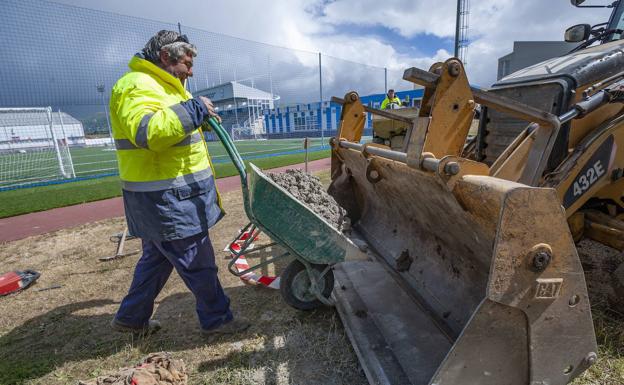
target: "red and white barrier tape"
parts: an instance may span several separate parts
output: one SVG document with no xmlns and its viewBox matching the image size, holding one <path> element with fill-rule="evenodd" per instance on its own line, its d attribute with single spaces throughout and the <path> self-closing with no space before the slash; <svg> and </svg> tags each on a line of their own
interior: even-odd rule
<svg viewBox="0 0 624 385">
<path fill-rule="evenodd" d="M 274 289 L 279 289 L 279 277 L 265 276 L 256 274 L 253 270 L 239 277 L 246 284 L 258 285 L 259 284 Z M 230 253 L 232 249 L 236 252 L 240 251 L 243 243 L 252 235 L 252 231 L 243 232 L 234 242 L 225 246 L 224 251 Z M 235 264 L 235 268 L 239 273 L 250 268 L 250 267 L 244 255 L 239 257 Z M 251 250 L 253 247 L 253 243 L 248 246 Z M 233 253 L 230 257 L 234 258 Z M 257 234 L 254 240 L 258 238 Z"/>
<path fill-rule="evenodd" d="M 233 250 L 237 252 L 240 251 L 242 243 L 243 244 L 251 235 L 252 237 L 252 232 L 253 231 L 249 230 L 243 233 L 241 228 L 240 230 L 239 228 L 239 235 L 237 239 L 230 244 L 227 244 L 224 248 L 223 252 L 230 252 L 230 247 L 232 247 L 232 251 Z M 252 248 L 253 248 L 254 244 L 252 243 L 247 247 Z M 255 241 L 259 236 L 259 231 L 258 233 L 254 239 Z"/>
<path fill-rule="evenodd" d="M 242 281 L 248 284 L 259 284 L 275 289 L 279 289 L 279 277 L 273 277 L 269 276 L 259 275 L 252 271 L 247 273 L 240 277 Z M 240 272 L 249 269 L 249 265 L 245 257 L 241 256 L 235 264 L 236 269 Z"/>
</svg>

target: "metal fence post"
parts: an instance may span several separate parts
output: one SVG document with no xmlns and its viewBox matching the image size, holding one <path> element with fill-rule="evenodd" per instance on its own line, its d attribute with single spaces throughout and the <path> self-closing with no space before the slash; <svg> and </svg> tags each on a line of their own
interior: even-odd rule
<svg viewBox="0 0 624 385">
<path fill-rule="evenodd" d="M 307 137 L 305 137 L 303 143 L 304 148 L 305 152 L 305 172 L 306 174 L 309 173 L 308 162 L 308 156 L 309 142 L 309 138 Z"/>
<path fill-rule="evenodd" d="M 323 99 L 322 78 L 322 63 L 321 54 L 319 51 L 318 55 L 319 65 L 319 83 L 320 103 L 320 107 L 321 119 L 323 118 L 322 112 L 323 110 Z M 323 127 L 322 120 L 321 121 L 321 148 L 324 148 L 324 131 Z"/>
<path fill-rule="evenodd" d="M 191 89 L 191 79 L 189 78 L 187 78 L 184 83 L 184 86 L 190 93 Z M 182 35 L 181 24 L 180 22 L 177 22 L 178 31 L 179 35 Z M 195 91 L 197 91 L 197 87 L 196 84 L 192 84 L 195 86 Z"/>
</svg>

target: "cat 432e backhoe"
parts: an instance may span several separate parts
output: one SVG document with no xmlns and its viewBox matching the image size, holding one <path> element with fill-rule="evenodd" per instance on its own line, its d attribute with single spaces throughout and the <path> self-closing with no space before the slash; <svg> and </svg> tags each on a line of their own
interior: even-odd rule
<svg viewBox="0 0 624 385">
<path fill-rule="evenodd" d="M 336 265 L 334 297 L 340 314 L 371 384 L 487 385 L 555 385 L 568 383 L 598 360 L 586 280 L 574 241 L 586 236 L 620 250 L 624 249 L 624 86 L 624 1 L 615 1 L 610 21 L 601 26 L 577 25 L 566 30 L 566 40 L 582 43 L 572 52 L 508 75 L 488 90 L 470 87 L 462 64 L 456 57 L 434 65 L 427 71 L 411 67 L 404 72 L 404 79 L 426 87 L 418 116 L 411 118 L 363 106 L 356 91 L 334 101 L 343 104 L 340 130 L 332 142 L 332 183 L 329 191 L 348 212 L 354 230 L 370 258 Z M 367 111 L 410 124 L 400 149 L 373 143 L 360 144 Z M 481 106 L 480 125 L 476 139 L 465 145 L 477 104 Z"/>
</svg>

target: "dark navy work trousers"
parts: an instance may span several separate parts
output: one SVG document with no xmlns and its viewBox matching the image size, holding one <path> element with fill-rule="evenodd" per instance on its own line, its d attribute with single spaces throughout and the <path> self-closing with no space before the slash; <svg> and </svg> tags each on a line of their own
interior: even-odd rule
<svg viewBox="0 0 624 385">
<path fill-rule="evenodd" d="M 169 277 L 174 267 L 196 299 L 196 309 L 202 329 L 213 329 L 232 319 L 232 314 L 229 307 L 230 302 L 223 290 L 218 278 L 213 247 L 207 234 L 199 234 L 194 236 L 182 239 L 170 241 L 151 241 L 143 240 L 143 253 L 136 266 L 132 283 L 128 293 L 122 302 L 116 316 L 117 320 L 126 325 L 140 327 L 146 325 L 153 313 L 154 301 Z"/>
</svg>

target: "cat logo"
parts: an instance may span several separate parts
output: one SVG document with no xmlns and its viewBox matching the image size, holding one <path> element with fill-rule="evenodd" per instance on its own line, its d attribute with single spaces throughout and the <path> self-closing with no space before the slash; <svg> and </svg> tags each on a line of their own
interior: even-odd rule
<svg viewBox="0 0 624 385">
<path fill-rule="evenodd" d="M 560 293 L 563 282 L 563 278 L 552 278 L 548 279 L 536 279 L 536 286 L 535 299 L 554 299 L 558 298 Z"/>
</svg>

